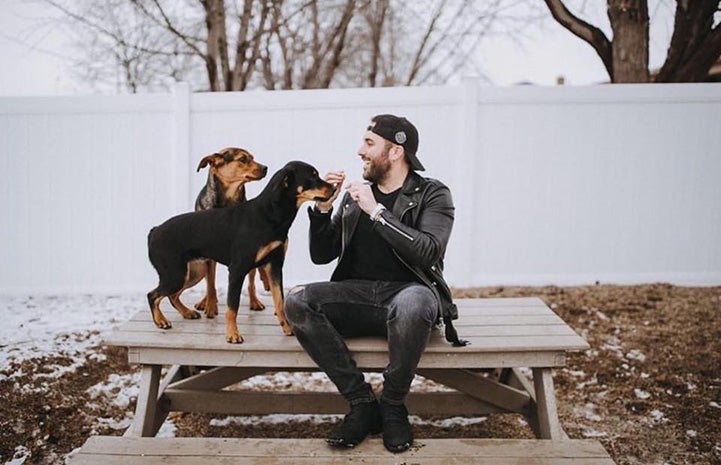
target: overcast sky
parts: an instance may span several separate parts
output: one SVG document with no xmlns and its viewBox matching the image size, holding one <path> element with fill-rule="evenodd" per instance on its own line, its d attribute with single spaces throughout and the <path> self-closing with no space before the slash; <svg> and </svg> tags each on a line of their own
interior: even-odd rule
<svg viewBox="0 0 721 465">
<path fill-rule="evenodd" d="M 81 83 L 74 81 L 68 70 L 68 57 L 71 53 L 66 37 L 55 27 L 38 27 L 39 19 L 51 15 L 52 9 L 32 0 L 0 0 L 0 96 L 88 94 L 90 90 Z M 479 48 L 479 61 L 493 84 L 502 86 L 528 82 L 544 85 L 554 85 L 558 76 L 564 76 L 567 85 L 586 85 L 607 81 L 608 77 L 600 60 L 591 47 L 549 19 L 520 45 L 508 37 L 487 38 Z M 652 16 L 650 61 L 652 68 L 660 66 L 665 56 L 671 32 L 670 27 L 673 12 L 659 0 L 651 0 Z M 597 1 L 580 2 L 583 6 L 583 18 L 602 29 L 610 37 L 610 28 L 605 13 L 605 2 Z"/>
</svg>

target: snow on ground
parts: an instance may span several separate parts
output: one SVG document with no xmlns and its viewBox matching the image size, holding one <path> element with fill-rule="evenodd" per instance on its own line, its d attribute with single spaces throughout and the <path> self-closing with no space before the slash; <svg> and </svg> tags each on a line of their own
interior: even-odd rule
<svg viewBox="0 0 721 465">
<path fill-rule="evenodd" d="M 341 420 L 344 416 L 339 414 L 335 415 L 297 414 L 292 415 L 284 414 L 271 414 L 267 415 L 235 416 L 228 416 L 224 418 L 215 418 L 210 420 L 210 426 L 223 427 L 231 425 L 256 425 L 265 424 L 270 425 L 294 423 L 308 423 L 319 424 Z M 450 428 L 456 426 L 466 426 L 481 423 L 487 420 L 487 417 L 475 417 L 471 418 L 461 417 L 453 417 L 440 420 L 426 420 L 414 415 L 409 415 L 409 421 L 415 425 L 430 425 L 443 428 Z"/>
<path fill-rule="evenodd" d="M 130 318 L 133 314 L 146 308 L 147 303 L 143 294 L 127 295 L 84 295 L 0 296 L 0 317 L 4 324 L 0 328 L 0 366 L 6 367 L 31 359 L 48 358 L 44 371 L 33 376 L 40 381 L 33 386 L 16 383 L 16 387 L 42 394 L 57 379 L 74 372 L 85 364 L 103 362 L 106 356 L 98 350 L 104 337 Z M 102 406 L 113 406 L 125 412 L 125 416 L 108 417 L 103 414 L 93 419 L 93 435 L 104 429 L 125 430 L 132 422 L 133 412 L 130 406 L 139 393 L 139 374 L 137 370 L 127 374 L 112 374 L 106 379 L 90 387 L 87 391 L 95 405 L 90 405 L 91 410 L 98 412 L 103 411 Z M 333 391 L 334 387 L 324 373 L 280 372 L 251 378 L 238 385 L 235 389 Z M 219 426 L 236 422 L 246 423 L 324 421 L 332 420 L 341 416 L 301 415 L 268 415 L 262 416 L 229 417 L 212 421 Z M 476 424 L 485 421 L 486 417 L 470 418 L 452 418 L 430 422 L 411 416 L 412 423 L 421 425 L 430 424 L 441 427 Z M 442 391 L 448 388 L 417 376 L 412 385 L 413 390 L 430 391 Z M 30 457 L 26 446 L 18 446 L 13 457 L 6 464 L 21 465 Z M 162 426 L 157 436 L 174 437 L 178 429 L 169 418 Z M 381 373 L 367 373 L 366 378 L 378 392 L 381 388 L 383 380 Z M 203 291 L 193 289 L 184 296 L 190 302 L 200 298 Z M 0 375 L 7 379 L 23 377 L 21 368 L 12 373 Z M 54 364 L 52 358 L 62 358 L 62 363 Z"/>
<path fill-rule="evenodd" d="M 84 363 L 85 356 L 91 347 L 99 345 L 103 335 L 128 319 L 133 314 L 147 305 L 144 295 L 77 295 L 55 296 L 0 296 L 0 317 L 3 324 L 0 328 L 0 366 L 6 366 L 12 362 L 20 362 L 27 359 L 54 355 L 70 357 L 74 362 L 72 367 L 59 367 L 46 376 L 58 377 Z"/>
</svg>

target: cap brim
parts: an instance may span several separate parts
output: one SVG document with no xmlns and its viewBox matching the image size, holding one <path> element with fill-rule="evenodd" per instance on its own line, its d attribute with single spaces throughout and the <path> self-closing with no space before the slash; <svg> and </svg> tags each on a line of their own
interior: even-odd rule
<svg viewBox="0 0 721 465">
<path fill-rule="evenodd" d="M 410 165 L 413 170 L 418 171 L 425 171 L 425 167 L 422 164 L 418 159 L 415 154 L 405 154 L 407 155 L 410 162 Z"/>
</svg>

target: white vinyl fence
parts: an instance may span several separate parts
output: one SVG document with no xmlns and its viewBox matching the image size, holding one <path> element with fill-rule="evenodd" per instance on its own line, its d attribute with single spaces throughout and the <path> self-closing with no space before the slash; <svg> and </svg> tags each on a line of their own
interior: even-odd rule
<svg viewBox="0 0 721 465">
<path fill-rule="evenodd" d="M 371 115 L 389 112 L 407 116 L 421 131 L 419 156 L 427 168 L 425 175 L 442 180 L 453 190 L 457 218 L 446 259 L 446 273 L 452 286 L 664 282 L 684 284 L 721 284 L 721 84 L 491 88 L 469 79 L 457 87 L 433 87 L 191 94 L 182 83 L 170 94 L 119 96 L 0 98 L 0 218 L 0 293 L 145 292 L 156 285 L 156 275 L 147 258 L 146 232 L 172 215 L 189 210 L 208 173 L 195 171 L 200 158 L 229 145 L 247 148 L 273 172 L 293 158 L 308 161 L 322 172 L 343 168 L 352 180 L 360 178 L 361 166 L 356 151 Z M 307 216 L 303 206 L 292 229 L 285 269 L 285 286 L 328 278 L 333 266 L 312 266 L 307 251 Z M 265 184 L 266 180 L 248 185 L 250 196 L 256 195 Z M 226 287 L 224 275 L 219 275 L 219 287 Z"/>
</svg>

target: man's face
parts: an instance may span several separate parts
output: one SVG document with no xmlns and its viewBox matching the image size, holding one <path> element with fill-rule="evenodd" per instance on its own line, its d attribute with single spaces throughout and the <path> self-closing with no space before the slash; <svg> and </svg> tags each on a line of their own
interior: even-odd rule
<svg viewBox="0 0 721 465">
<path fill-rule="evenodd" d="M 388 154 L 391 146 L 382 137 L 370 131 L 366 131 L 362 144 L 358 151 L 358 154 L 364 163 L 363 166 L 363 178 L 373 183 L 377 183 L 383 180 L 387 175 L 391 167 L 391 163 Z"/>
</svg>

